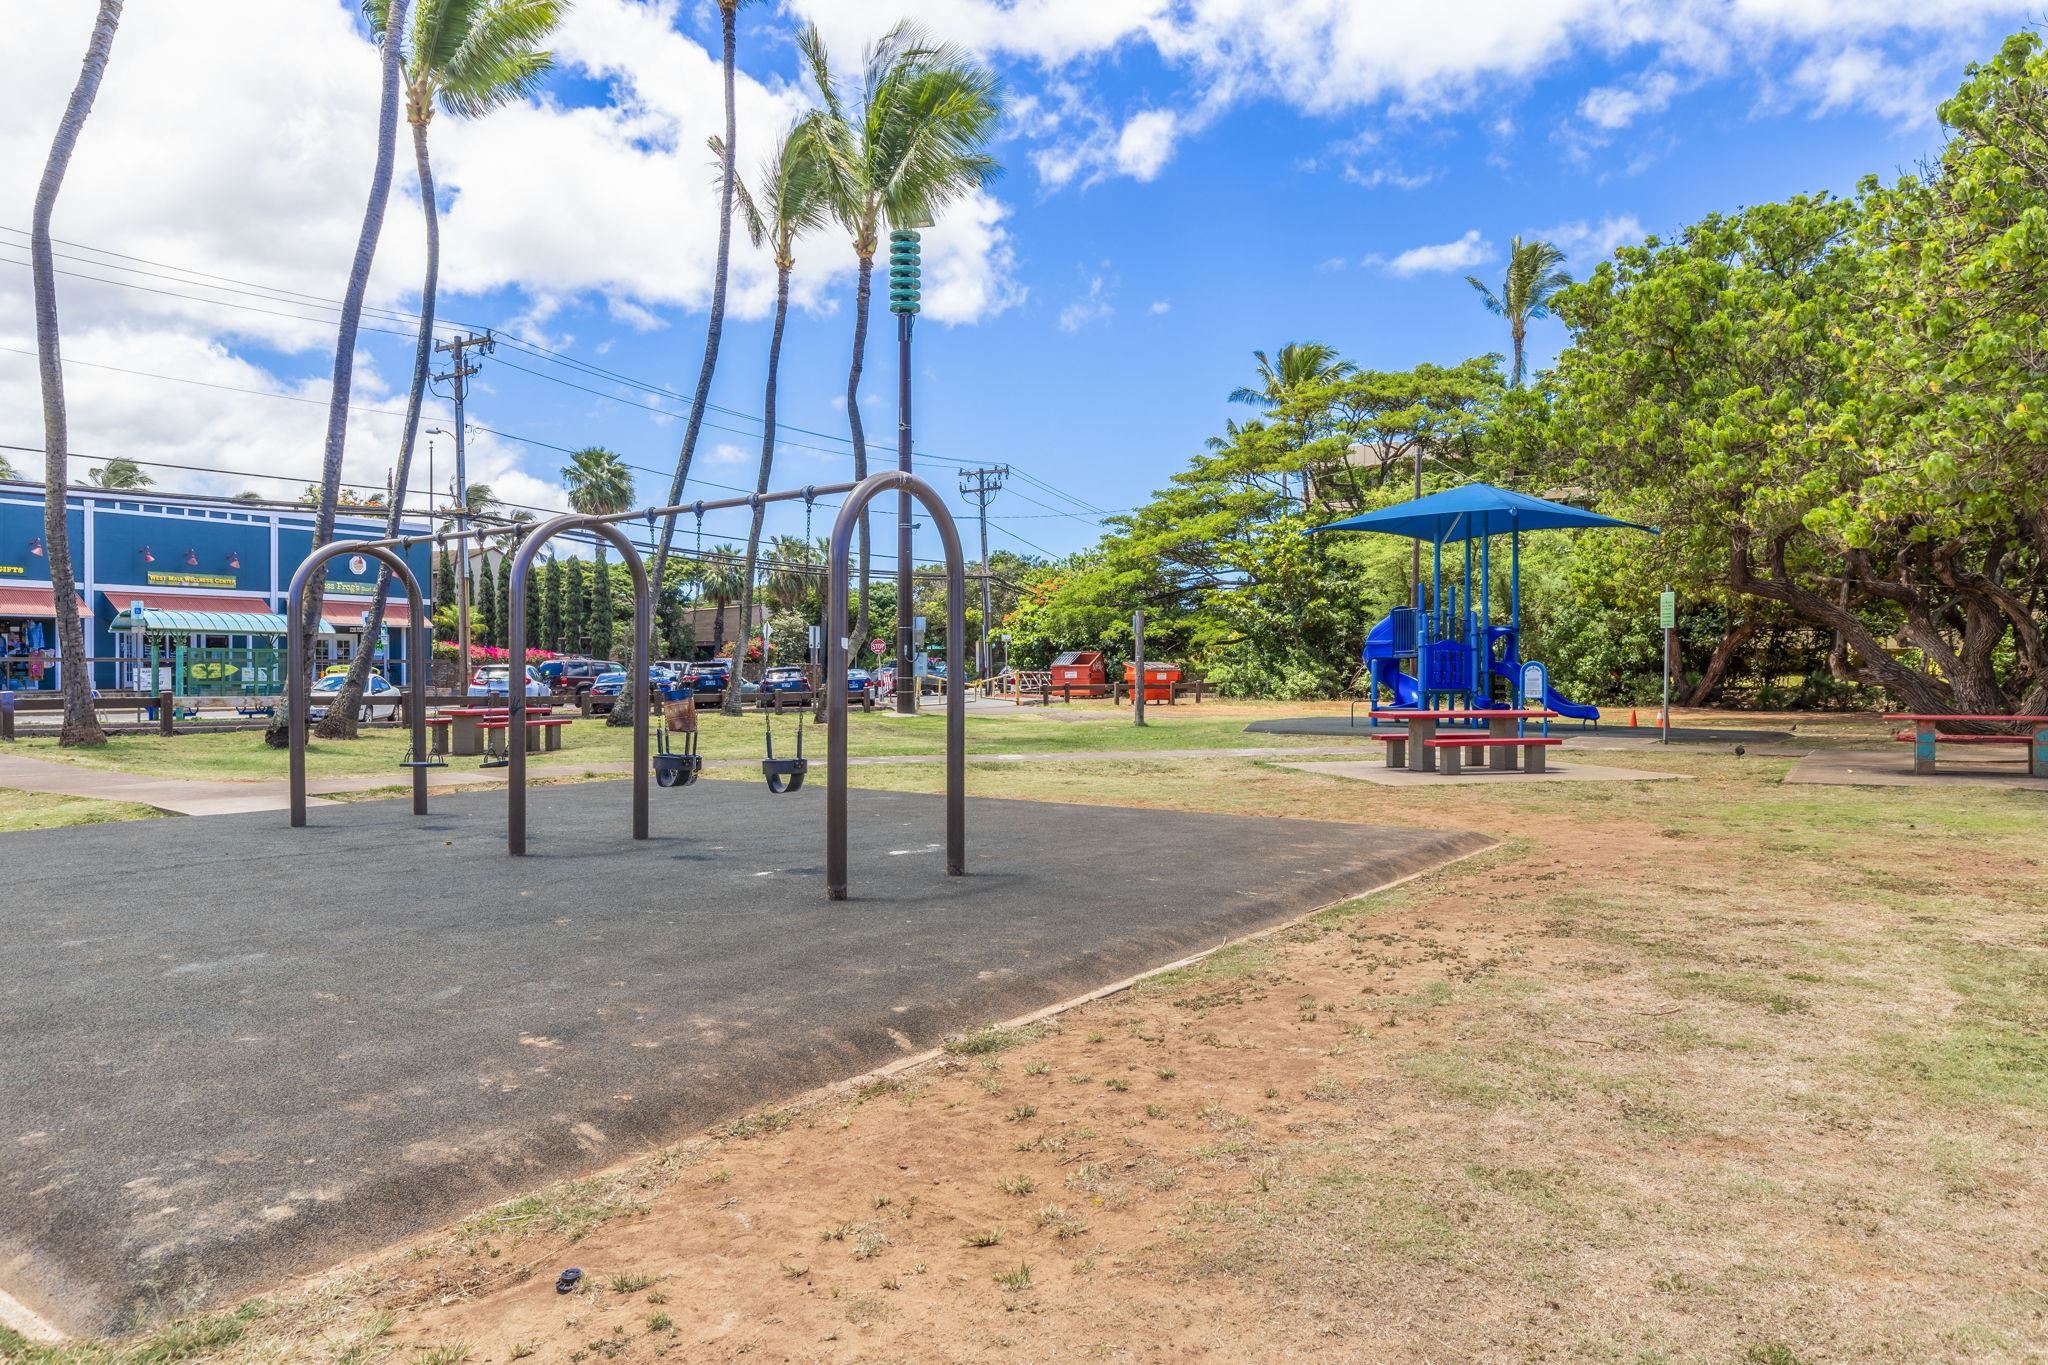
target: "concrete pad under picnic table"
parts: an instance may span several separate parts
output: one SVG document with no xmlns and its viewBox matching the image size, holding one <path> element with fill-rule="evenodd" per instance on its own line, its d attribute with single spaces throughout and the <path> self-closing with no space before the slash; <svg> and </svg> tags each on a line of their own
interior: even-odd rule
<svg viewBox="0 0 2048 1365">
<path fill-rule="evenodd" d="M 226 1301 L 425 1232 L 500 1200 L 609 1165 L 719 1122 L 930 1047 L 962 1029 L 1043 1008 L 1491 846 L 1470 832 L 987 799 L 969 801 L 968 877 L 944 875 L 941 797 L 855 790 L 850 902 L 828 902 L 823 886 L 823 781 L 778 798 L 757 783 L 713 782 L 653 794 L 654 839 L 631 841 L 627 783 L 533 788 L 530 858 L 505 856 L 503 791 L 435 796 L 425 818 L 401 800 L 322 807 L 300 831 L 275 814 L 73 828 L 0 836 L 10 891 L 0 909 L 0 1290 L 68 1331 L 107 1331 Z"/>
<path fill-rule="evenodd" d="M 1298 762 L 1273 765 L 1326 776 L 1371 782 L 1382 786 L 1423 788 L 1454 785 L 1520 786 L 1531 783 L 1556 782 L 1595 782 L 1679 780 L 1686 774 L 1620 768 L 1561 760 L 1553 749 L 1543 772 L 1491 770 L 1482 763 L 1465 767 L 1458 776 L 1450 776 L 1437 772 L 1388 767 L 1383 760 L 1355 760 L 1332 762 Z"/>
<path fill-rule="evenodd" d="M 2008 788 L 2048 795 L 2048 779 L 2029 776 L 2022 746 L 1990 746 L 1995 752 L 1958 745 L 1939 749 L 1935 774 L 1915 774 L 1913 746 L 1899 742 L 1888 749 L 1816 751 L 1798 761 L 1782 780 L 1788 784 L 1872 786 Z"/>
</svg>

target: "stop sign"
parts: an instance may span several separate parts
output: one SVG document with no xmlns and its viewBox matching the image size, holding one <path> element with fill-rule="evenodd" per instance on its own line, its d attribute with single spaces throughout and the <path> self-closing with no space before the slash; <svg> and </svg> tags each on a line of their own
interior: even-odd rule
<svg viewBox="0 0 2048 1365">
<path fill-rule="evenodd" d="M 885 652 L 885 643 L 882 639 L 876 638 L 870 642 L 870 650 L 874 655 L 879 656 Z"/>
</svg>

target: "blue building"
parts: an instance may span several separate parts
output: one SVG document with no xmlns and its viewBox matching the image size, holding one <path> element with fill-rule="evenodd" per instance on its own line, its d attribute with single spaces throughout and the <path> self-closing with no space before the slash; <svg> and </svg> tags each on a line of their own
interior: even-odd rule
<svg viewBox="0 0 2048 1365">
<path fill-rule="evenodd" d="M 0 682 L 16 688 L 55 688 L 70 661 L 57 658 L 56 611 L 68 608 L 86 618 L 88 663 L 96 687 L 228 694 L 280 691 L 289 579 L 313 547 L 313 510 L 303 505 L 84 487 L 66 490 L 70 545 L 78 581 L 62 594 L 50 580 L 44 541 L 45 491 L 40 483 L 0 481 Z M 362 557 L 343 556 L 328 563 L 319 654 L 329 661 L 352 657 L 362 646 L 378 565 Z M 378 649 L 391 682 L 405 683 L 411 614 L 402 589 L 394 589 Z M 385 535 L 383 515 L 344 512 L 336 521 L 337 539 L 375 539 Z M 421 544 L 406 553 L 424 591 L 429 591 L 432 549 Z M 428 531 L 425 520 L 407 526 L 408 534 Z"/>
</svg>

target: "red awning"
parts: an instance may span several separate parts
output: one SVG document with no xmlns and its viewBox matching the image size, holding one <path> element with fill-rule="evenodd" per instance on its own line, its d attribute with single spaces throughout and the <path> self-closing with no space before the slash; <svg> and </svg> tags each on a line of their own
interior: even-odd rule
<svg viewBox="0 0 2048 1365">
<path fill-rule="evenodd" d="M 324 596 L 322 603 L 323 620 L 339 630 L 361 630 L 363 622 L 363 614 L 371 608 L 370 602 Z M 387 600 L 384 623 L 387 628 L 409 628 L 412 623 L 409 601 Z"/>
<path fill-rule="evenodd" d="M 141 601 L 146 611 L 232 613 L 262 615 L 275 615 L 278 611 L 263 598 L 236 594 L 204 594 L 125 591 L 101 593 L 117 612 L 126 612 L 134 601 Z"/>
<path fill-rule="evenodd" d="M 0 617 L 56 620 L 54 588 L 50 587 L 0 586 Z M 90 616 L 90 610 L 83 597 L 77 598 L 77 614 L 81 617 Z"/>
</svg>

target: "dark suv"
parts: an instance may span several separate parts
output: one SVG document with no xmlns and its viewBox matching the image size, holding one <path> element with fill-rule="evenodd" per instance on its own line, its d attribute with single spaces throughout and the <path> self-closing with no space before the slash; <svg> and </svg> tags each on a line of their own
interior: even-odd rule
<svg viewBox="0 0 2048 1365">
<path fill-rule="evenodd" d="M 541 666 L 542 676 L 554 692 L 577 696 L 588 690 L 604 673 L 623 671 L 623 664 L 613 661 L 582 658 L 549 661 Z"/>
</svg>

